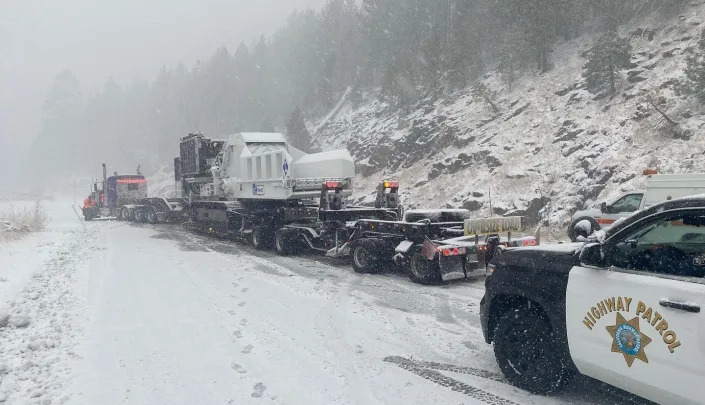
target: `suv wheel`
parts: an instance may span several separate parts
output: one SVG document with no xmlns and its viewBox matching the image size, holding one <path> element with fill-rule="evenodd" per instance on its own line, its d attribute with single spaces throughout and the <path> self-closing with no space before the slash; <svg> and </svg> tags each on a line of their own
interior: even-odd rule
<svg viewBox="0 0 705 405">
<path fill-rule="evenodd" d="M 535 309 L 523 308 L 517 308 L 505 313 L 500 319 L 494 333 L 494 353 L 500 368 L 507 379 L 515 386 L 536 394 L 548 394 L 562 389 L 572 378 L 573 374 L 564 360 L 556 352 L 562 343 L 557 341 L 549 321 L 543 312 Z"/>
</svg>

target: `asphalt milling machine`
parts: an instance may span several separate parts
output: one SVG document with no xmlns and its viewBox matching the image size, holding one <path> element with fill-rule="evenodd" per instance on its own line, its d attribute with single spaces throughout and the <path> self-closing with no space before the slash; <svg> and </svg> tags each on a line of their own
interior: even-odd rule
<svg viewBox="0 0 705 405">
<path fill-rule="evenodd" d="M 174 159 L 175 171 L 181 179 L 181 190 L 189 205 L 189 220 L 183 224 L 186 229 L 213 234 L 222 237 L 245 239 L 259 249 L 275 248 L 279 254 L 285 255 L 304 250 L 318 251 L 334 257 L 346 256 L 349 252 L 344 247 L 359 219 L 366 219 L 398 220 L 402 208 L 398 203 L 398 182 L 383 182 L 378 190 L 378 201 L 384 201 L 376 207 L 346 206 L 344 200 L 351 195 L 355 170 L 353 159 L 347 150 L 339 150 L 308 154 L 288 144 L 281 133 L 240 133 L 229 136 L 227 140 L 212 140 L 199 133 L 192 133 L 180 140 L 180 156 Z"/>
</svg>

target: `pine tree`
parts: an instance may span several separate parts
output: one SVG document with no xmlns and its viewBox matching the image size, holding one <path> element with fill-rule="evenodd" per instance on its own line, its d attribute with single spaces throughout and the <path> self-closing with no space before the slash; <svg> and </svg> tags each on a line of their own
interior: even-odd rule
<svg viewBox="0 0 705 405">
<path fill-rule="evenodd" d="M 586 83 L 588 91 L 595 93 L 601 92 L 608 88 L 611 95 L 616 92 L 616 82 L 620 71 L 625 68 L 630 64 L 631 54 L 631 46 L 628 39 L 623 38 L 618 35 L 616 31 L 609 31 L 601 36 L 596 42 L 594 46 L 589 52 L 588 57 L 588 61 L 584 67 L 583 75 L 586 79 Z"/>
<path fill-rule="evenodd" d="M 701 32 L 701 38 L 698 42 L 698 47 L 693 55 L 688 56 L 685 70 L 685 74 L 690 86 L 688 86 L 695 96 L 703 103 L 705 103 L 705 30 Z"/>
<path fill-rule="evenodd" d="M 292 113 L 286 125 L 286 135 L 290 144 L 296 148 L 305 152 L 310 152 L 312 148 L 311 136 L 305 125 L 303 113 L 299 107 L 297 106 Z"/>
<path fill-rule="evenodd" d="M 76 114 L 80 112 L 82 98 L 78 81 L 73 72 L 69 69 L 65 69 L 57 75 L 43 102 L 42 108 L 46 118 L 62 117 L 63 116 Z"/>
</svg>

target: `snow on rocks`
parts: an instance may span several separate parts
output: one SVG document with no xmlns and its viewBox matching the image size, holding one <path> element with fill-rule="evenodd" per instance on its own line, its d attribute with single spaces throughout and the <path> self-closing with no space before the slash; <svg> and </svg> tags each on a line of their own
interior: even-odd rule
<svg viewBox="0 0 705 405">
<path fill-rule="evenodd" d="M 10 318 L 10 313 L 3 309 L 0 309 L 0 328 L 2 328 L 8 325 L 8 322 Z"/>
<path fill-rule="evenodd" d="M 25 328 L 29 326 L 31 322 L 29 316 L 22 314 L 18 315 L 16 315 L 11 317 L 9 321 L 10 326 L 14 327 L 15 328 Z"/>
<path fill-rule="evenodd" d="M 470 195 L 475 190 L 491 190 L 491 204 L 496 214 L 519 215 L 525 209 L 517 203 L 529 193 L 541 192 L 540 213 L 531 220 L 548 220 L 549 226 L 566 229 L 575 210 L 643 187 L 642 169 L 658 166 L 663 173 L 704 172 L 705 164 L 699 153 L 705 145 L 705 139 L 696 136 L 705 117 L 692 98 L 674 91 L 682 82 L 687 49 L 697 45 L 705 10 L 705 2 L 690 2 L 683 17 L 656 15 L 638 17 L 619 29 L 632 40 L 634 66 L 624 72 L 618 91 L 613 97 L 598 98 L 586 91 L 581 75 L 585 60 L 581 55 L 593 45 L 594 35 L 588 34 L 557 45 L 552 56 L 555 68 L 540 75 L 524 74 L 509 87 L 496 72 L 489 72 L 480 82 L 493 92 L 499 112 L 492 113 L 485 102 L 473 95 L 472 86 L 441 97 L 427 96 L 401 108 L 380 100 L 376 91 L 363 92 L 361 102 L 343 109 L 332 118 L 310 123 L 315 127 L 326 121 L 315 140 L 323 150 L 347 147 L 359 163 L 355 182 L 355 201 L 367 202 L 379 181 L 392 178 L 402 183 L 403 202 L 406 207 L 467 207 L 477 216 L 485 216 L 490 203 L 489 193 L 481 198 Z M 657 88 L 671 113 L 678 120 L 679 130 L 669 133 L 658 125 L 659 115 L 644 100 L 644 95 Z M 631 32 L 649 32 L 645 35 L 630 36 Z M 678 156 L 674 159 L 653 160 L 662 157 Z"/>
<path fill-rule="evenodd" d="M 79 315 L 77 298 L 71 292 L 77 270 L 86 263 L 87 254 L 93 243 L 88 234 L 71 234 L 63 242 L 55 245 L 42 271 L 36 271 L 28 281 L 24 289 L 9 305 L 9 310 L 0 310 L 0 335 L 0 403 L 16 403 L 39 404 L 63 402 L 61 395 L 64 385 L 70 381 L 70 367 L 76 356 L 71 349 L 75 344 L 80 329 L 76 320 Z"/>
</svg>

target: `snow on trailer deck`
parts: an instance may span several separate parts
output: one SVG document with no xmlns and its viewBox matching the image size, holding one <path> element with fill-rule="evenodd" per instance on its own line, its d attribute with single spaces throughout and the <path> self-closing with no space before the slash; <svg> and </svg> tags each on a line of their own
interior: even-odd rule
<svg viewBox="0 0 705 405">
<path fill-rule="evenodd" d="M 68 204 L 56 213 L 77 222 L 74 228 L 37 235 L 19 243 L 0 245 L 0 263 L 21 264 L 15 258 L 32 252 L 33 246 L 42 246 L 43 252 L 14 275 L 26 286 L 0 298 L 0 308 L 8 306 L 12 318 L 29 320 L 26 325 L 0 327 L 0 403 L 135 404 L 241 404 L 258 403 L 295 404 L 462 404 L 611 404 L 635 399 L 613 392 L 590 380 L 578 379 L 567 392 L 557 397 L 537 397 L 506 384 L 499 372 L 491 347 L 483 342 L 479 322 L 479 301 L 484 291 L 482 279 L 429 287 L 414 284 L 401 274 L 357 275 L 347 264 L 315 256 L 281 257 L 223 240 L 192 234 L 178 226 L 155 226 L 113 222 L 88 223 L 84 233 Z"/>
</svg>

